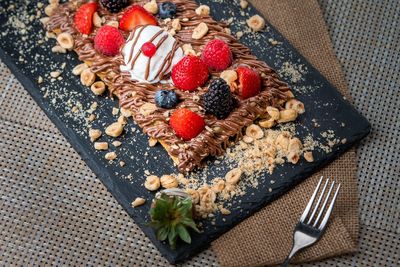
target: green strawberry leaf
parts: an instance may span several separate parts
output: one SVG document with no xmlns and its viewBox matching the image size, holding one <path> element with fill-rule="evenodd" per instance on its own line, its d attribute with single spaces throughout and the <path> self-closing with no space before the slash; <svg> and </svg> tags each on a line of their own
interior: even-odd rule
<svg viewBox="0 0 400 267">
<path fill-rule="evenodd" d="M 176 244 L 177 235 L 175 227 L 171 227 L 169 232 L 168 235 L 168 239 L 169 243 L 173 250 L 174 248 L 175 250 Z"/>
<path fill-rule="evenodd" d="M 189 244 L 191 243 L 191 238 L 189 233 L 185 227 L 181 224 L 180 224 L 178 225 L 177 226 L 177 231 L 180 238 L 185 242 Z"/>
<path fill-rule="evenodd" d="M 186 226 L 190 227 L 197 232 L 200 232 L 195 223 L 193 220 L 194 219 L 189 218 L 185 218 L 183 219 L 182 219 L 181 223 Z"/>
<path fill-rule="evenodd" d="M 188 214 L 192 212 L 192 201 L 190 199 L 186 199 L 182 201 L 180 206 L 178 207 L 178 211 L 179 211 L 186 216 L 188 216 Z"/>
<path fill-rule="evenodd" d="M 159 228 L 157 232 L 157 238 L 158 240 L 163 241 L 167 239 L 169 232 L 169 228 L 168 226 L 164 226 L 164 227 Z"/>
</svg>

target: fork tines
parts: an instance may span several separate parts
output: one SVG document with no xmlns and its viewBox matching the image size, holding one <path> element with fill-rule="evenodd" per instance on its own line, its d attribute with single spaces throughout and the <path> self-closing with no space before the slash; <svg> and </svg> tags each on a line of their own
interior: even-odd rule
<svg viewBox="0 0 400 267">
<path fill-rule="evenodd" d="M 329 178 L 326 179 L 321 191 L 319 190 L 321 186 L 323 179 L 322 175 L 317 186 L 310 199 L 299 221 L 310 226 L 317 229 L 322 230 L 324 229 L 331 214 L 340 188 L 340 183 L 336 186 L 336 190 L 334 190 L 335 186 L 335 181 L 330 182 Z M 315 199 L 318 195 L 318 199 L 314 206 Z M 326 194 L 326 189 L 327 189 L 329 184 L 330 184 L 328 192 Z M 327 208 L 327 205 L 330 200 L 330 204 Z M 321 201 L 323 202 L 321 206 Z M 312 212 L 310 212 L 312 208 Z M 320 221 L 322 217 L 322 221 Z"/>
</svg>

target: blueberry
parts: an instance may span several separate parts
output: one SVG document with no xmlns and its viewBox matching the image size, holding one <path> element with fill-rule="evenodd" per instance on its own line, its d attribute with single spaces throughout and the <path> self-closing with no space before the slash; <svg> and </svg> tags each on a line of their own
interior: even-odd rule
<svg viewBox="0 0 400 267">
<path fill-rule="evenodd" d="M 170 2 L 164 2 L 159 4 L 159 14 L 160 18 L 164 19 L 168 18 L 172 18 L 175 16 L 177 9 L 176 5 L 174 3 Z"/>
<path fill-rule="evenodd" d="M 172 108 L 176 106 L 178 102 L 178 98 L 175 92 L 170 90 L 159 90 L 161 91 L 157 91 L 155 95 L 155 101 L 157 106 L 163 108 L 168 109 Z"/>
</svg>

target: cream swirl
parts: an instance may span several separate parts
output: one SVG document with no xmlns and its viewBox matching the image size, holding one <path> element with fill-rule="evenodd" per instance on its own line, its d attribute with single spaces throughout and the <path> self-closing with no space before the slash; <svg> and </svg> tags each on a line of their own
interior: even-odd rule
<svg viewBox="0 0 400 267">
<path fill-rule="evenodd" d="M 170 73 L 174 65 L 184 57 L 183 50 L 179 47 L 177 42 L 174 37 L 160 27 L 151 25 L 137 26 L 130 34 L 125 44 L 121 50 L 124 61 L 125 64 L 120 66 L 121 71 L 130 73 L 132 80 L 148 83 L 156 83 L 164 80 L 166 75 Z M 144 55 L 141 49 L 143 45 L 148 42 L 153 43 L 157 48 L 156 52 L 151 58 Z"/>
</svg>

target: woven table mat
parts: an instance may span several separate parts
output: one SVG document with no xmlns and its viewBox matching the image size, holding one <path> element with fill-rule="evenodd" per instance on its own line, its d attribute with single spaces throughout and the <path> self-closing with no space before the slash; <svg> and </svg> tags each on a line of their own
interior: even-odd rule
<svg viewBox="0 0 400 267">
<path fill-rule="evenodd" d="M 27 265 L 43 264 L 64 265 L 127 265 L 146 266 L 152 265 L 167 266 L 166 262 L 158 252 L 97 179 L 7 69 L 0 63 L 0 141 L 0 215 L 2 219 L 0 226 L 0 264 Z M 335 50 L 344 65 L 352 96 L 356 105 L 374 126 L 375 130 L 359 149 L 359 183 L 361 210 L 360 253 L 355 256 L 346 256 L 330 260 L 317 265 L 326 266 L 348 265 L 377 266 L 396 266 L 399 261 L 399 181 L 398 154 L 400 141 L 399 130 L 399 66 L 397 62 L 399 52 L 399 31 L 399 6 L 396 1 L 387 1 L 383 4 L 375 1 L 324 1 L 320 1 L 334 43 Z M 185 264 L 195 266 L 206 266 L 217 265 L 216 256 L 208 249 Z"/>
</svg>

